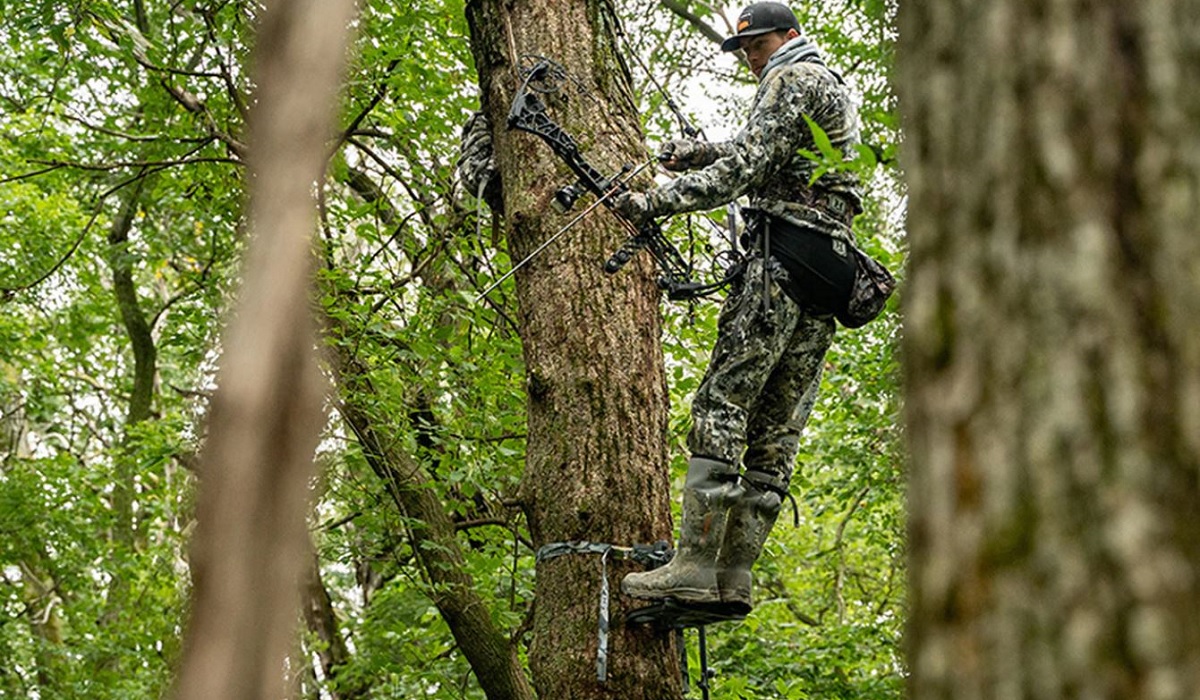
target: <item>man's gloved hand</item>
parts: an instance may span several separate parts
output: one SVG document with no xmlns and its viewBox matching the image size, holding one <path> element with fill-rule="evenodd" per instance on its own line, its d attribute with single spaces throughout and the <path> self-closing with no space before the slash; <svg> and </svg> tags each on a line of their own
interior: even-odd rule
<svg viewBox="0 0 1200 700">
<path fill-rule="evenodd" d="M 639 226 L 651 219 L 654 215 L 649 197 L 646 193 L 638 192 L 624 192 L 611 198 L 612 209 L 618 214 L 632 223 Z"/>
<path fill-rule="evenodd" d="M 706 144 L 688 139 L 675 139 L 666 143 L 659 155 L 659 160 L 665 169 L 676 171 L 681 171 L 699 168 L 707 164 L 707 151 Z"/>
</svg>

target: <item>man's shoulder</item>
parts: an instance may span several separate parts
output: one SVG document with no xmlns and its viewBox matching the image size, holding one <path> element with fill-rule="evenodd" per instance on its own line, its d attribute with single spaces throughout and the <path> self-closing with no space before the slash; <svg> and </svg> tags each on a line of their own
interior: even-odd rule
<svg viewBox="0 0 1200 700">
<path fill-rule="evenodd" d="M 833 71 L 823 64 L 814 62 L 798 62 L 780 68 L 768 76 L 769 83 L 764 83 L 757 99 L 758 111 L 770 113 L 788 112 L 797 109 L 812 115 L 841 113 L 854 110 L 855 99 L 849 86 Z"/>
<path fill-rule="evenodd" d="M 817 84 L 840 87 L 844 85 L 843 81 L 829 68 L 824 64 L 811 61 L 803 61 L 781 66 L 774 70 L 767 78 L 778 81 L 781 86 L 800 86 Z"/>
</svg>

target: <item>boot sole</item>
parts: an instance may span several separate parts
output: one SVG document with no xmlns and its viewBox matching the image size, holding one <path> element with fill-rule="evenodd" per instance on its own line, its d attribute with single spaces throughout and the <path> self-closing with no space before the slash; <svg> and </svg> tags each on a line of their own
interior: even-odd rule
<svg viewBox="0 0 1200 700">
<path fill-rule="evenodd" d="M 622 592 L 631 597 L 643 600 L 659 600 L 674 599 L 691 603 L 718 604 L 722 602 L 719 593 L 716 589 L 676 588 L 670 589 L 659 589 L 648 591 L 629 591 L 622 585 Z"/>
</svg>

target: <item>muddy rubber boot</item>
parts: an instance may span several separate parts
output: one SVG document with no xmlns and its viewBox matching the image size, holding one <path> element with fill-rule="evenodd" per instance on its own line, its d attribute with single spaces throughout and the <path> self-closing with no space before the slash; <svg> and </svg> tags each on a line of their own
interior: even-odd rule
<svg viewBox="0 0 1200 700">
<path fill-rule="evenodd" d="M 760 555 L 766 540 L 781 510 L 782 498 L 777 491 L 761 488 L 752 481 L 744 480 L 744 491 L 729 510 L 725 534 L 720 551 L 717 578 L 720 600 L 741 614 L 748 614 L 752 608 L 752 579 L 751 568 Z"/>
<path fill-rule="evenodd" d="M 683 492 L 681 532 L 674 557 L 666 566 L 646 572 L 632 573 L 623 578 L 621 592 L 636 598 L 654 600 L 672 598 L 689 603 L 720 603 L 716 562 L 725 531 L 727 513 L 730 506 L 741 495 L 742 487 L 737 481 L 737 467 L 726 462 L 694 456 L 690 462 Z"/>
</svg>

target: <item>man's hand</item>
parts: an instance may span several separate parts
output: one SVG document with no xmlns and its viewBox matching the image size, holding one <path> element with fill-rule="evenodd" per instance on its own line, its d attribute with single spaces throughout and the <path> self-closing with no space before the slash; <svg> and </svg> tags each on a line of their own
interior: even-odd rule
<svg viewBox="0 0 1200 700">
<path fill-rule="evenodd" d="M 614 196 L 611 200 L 612 208 L 615 212 L 638 227 L 653 217 L 650 200 L 647 194 L 640 192 L 625 192 Z"/>
<path fill-rule="evenodd" d="M 686 139 L 675 139 L 666 143 L 658 157 L 664 168 L 674 171 L 681 171 L 699 168 L 706 165 L 707 149 L 704 143 Z"/>
</svg>

